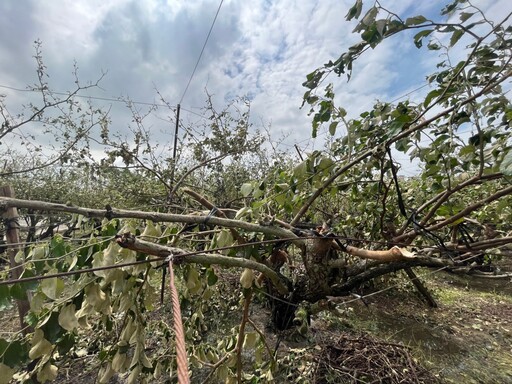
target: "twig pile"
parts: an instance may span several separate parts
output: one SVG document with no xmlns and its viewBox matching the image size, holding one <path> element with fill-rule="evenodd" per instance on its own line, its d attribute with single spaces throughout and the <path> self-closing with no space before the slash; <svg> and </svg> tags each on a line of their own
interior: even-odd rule
<svg viewBox="0 0 512 384">
<path fill-rule="evenodd" d="M 316 358 L 317 364 L 314 376 L 314 382 L 318 384 L 323 383 L 387 383 L 391 384 L 400 383 L 419 383 L 424 384 L 437 383 L 438 381 L 433 375 L 415 361 L 409 352 L 408 348 L 402 345 L 377 341 L 366 335 L 355 337 L 351 335 L 342 335 L 337 338 L 324 339 L 319 353 Z"/>
</svg>

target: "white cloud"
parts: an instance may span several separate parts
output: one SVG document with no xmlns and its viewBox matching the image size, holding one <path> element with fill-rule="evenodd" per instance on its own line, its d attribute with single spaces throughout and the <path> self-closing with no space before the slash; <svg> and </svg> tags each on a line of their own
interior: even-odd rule
<svg viewBox="0 0 512 384">
<path fill-rule="evenodd" d="M 109 72 L 94 95 L 105 97 L 129 96 L 132 100 L 151 102 L 158 100 L 154 89 L 155 85 L 171 104 L 177 104 L 182 96 L 219 4 L 219 0 L 169 1 L 102 0 L 50 1 L 23 0 L 0 2 L 0 34 L 11 37 L 0 40 L 0 71 L 3 75 L 0 84 L 22 87 L 35 79 L 32 42 L 39 37 L 43 42 L 43 53 L 49 69 L 51 83 L 58 90 L 73 89 L 72 60 L 77 59 L 81 80 L 96 80 L 103 70 Z M 301 85 L 307 74 L 331 59 L 335 59 L 359 38 L 351 32 L 356 22 L 346 23 L 344 17 L 354 0 L 279 0 L 229 1 L 225 0 L 204 54 L 183 103 L 184 108 L 196 110 L 204 105 L 206 86 L 220 109 L 231 97 L 247 95 L 252 101 L 252 109 L 256 123 L 260 118 L 272 123 L 272 132 L 278 137 L 286 133 L 288 144 L 308 140 L 312 131 L 306 109 L 298 110 L 305 90 Z M 366 54 L 356 63 L 352 79 L 348 84 L 345 78 L 328 78 L 336 84 L 337 100 L 354 116 L 367 109 L 377 100 L 397 97 L 419 86 L 424 80 L 425 73 L 438 58 L 425 50 L 417 50 L 411 43 L 411 34 L 393 38 Z M 407 0 L 386 0 L 384 6 L 408 17 L 420 14 L 435 16 L 444 3 Z M 478 4 L 497 17 L 512 6 L 508 1 L 477 0 Z M 113 109 L 114 126 L 124 130 L 131 120 L 125 108 L 117 107 Z M 152 122 L 156 132 L 169 129 L 160 119 Z M 159 116 L 172 115 L 171 111 L 161 110 Z M 183 113 L 183 118 L 194 121 L 195 117 Z M 21 95 L 11 101 L 19 104 Z M 113 103 L 98 101 L 99 106 Z"/>
</svg>

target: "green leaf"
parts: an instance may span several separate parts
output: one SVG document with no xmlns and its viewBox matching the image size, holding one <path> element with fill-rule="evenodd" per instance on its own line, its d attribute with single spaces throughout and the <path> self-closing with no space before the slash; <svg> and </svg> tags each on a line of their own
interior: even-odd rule
<svg viewBox="0 0 512 384">
<path fill-rule="evenodd" d="M 480 145 L 481 141 L 485 144 L 490 143 L 492 139 L 492 133 L 490 132 L 481 132 L 483 133 L 478 133 L 474 135 L 469 138 L 469 144 L 474 146 L 476 147 Z"/>
<path fill-rule="evenodd" d="M 462 147 L 459 152 L 459 158 L 464 161 L 471 161 L 476 155 L 476 147 L 473 145 L 469 145 Z"/>
<path fill-rule="evenodd" d="M 459 0 L 454 0 L 453 2 L 445 6 L 442 10 L 441 15 L 446 15 L 452 13 L 457 7 L 458 2 L 459 4 Z"/>
<path fill-rule="evenodd" d="M 350 8 L 346 16 L 345 17 L 347 21 L 349 21 L 354 18 L 357 19 L 360 15 L 362 10 L 362 6 L 363 6 L 362 0 L 357 0 L 355 4 Z"/>
<path fill-rule="evenodd" d="M 395 120 L 390 123 L 388 133 L 390 137 L 395 135 L 401 131 L 405 124 L 404 122 L 397 120 Z"/>
<path fill-rule="evenodd" d="M 509 149 L 505 155 L 500 165 L 500 171 L 507 176 L 512 176 L 512 149 Z"/>
<path fill-rule="evenodd" d="M 464 34 L 464 30 L 460 29 L 457 29 L 452 35 L 450 41 L 450 46 L 454 46 L 462 36 Z"/>
<path fill-rule="evenodd" d="M 407 26 L 413 26 L 421 24 L 427 21 L 427 20 L 424 16 L 420 15 L 419 16 L 411 17 L 412 18 L 407 18 L 405 24 Z"/>
<path fill-rule="evenodd" d="M 466 21 L 473 16 L 476 12 L 469 13 L 467 12 L 462 12 L 459 17 L 462 23 Z"/>
<path fill-rule="evenodd" d="M 23 284 L 19 283 L 12 285 L 10 289 L 10 294 L 14 299 L 21 300 L 27 300 L 26 289 L 26 288 Z"/>
<path fill-rule="evenodd" d="M 329 133 L 333 136 L 335 135 L 336 131 L 336 130 L 338 123 L 339 122 L 336 121 L 332 122 L 329 126 Z"/>
<path fill-rule="evenodd" d="M 42 281 L 41 285 L 41 289 L 44 294 L 49 298 L 53 300 L 57 299 L 63 291 L 65 286 L 63 280 L 56 277 L 54 278 L 46 279 Z"/>
<path fill-rule="evenodd" d="M 300 179 L 304 178 L 307 172 L 307 161 L 302 161 L 300 164 L 295 167 L 293 171 L 293 175 L 297 178 Z"/>
<path fill-rule="evenodd" d="M 59 316 L 58 312 L 51 312 L 40 324 L 40 328 L 44 331 L 44 336 L 48 341 L 52 343 L 56 343 L 63 335 L 65 331 L 60 325 L 58 321 L 58 316 Z"/>
<path fill-rule="evenodd" d="M 305 88 L 313 89 L 317 87 L 319 82 L 323 76 L 325 71 L 317 70 L 307 75 L 307 81 L 302 84 Z"/>
<path fill-rule="evenodd" d="M 76 339 L 74 334 L 72 333 L 66 333 L 57 343 L 59 355 L 63 356 L 69 352 L 75 345 L 76 343 Z"/>
<path fill-rule="evenodd" d="M 53 258 L 54 257 L 60 257 L 66 254 L 67 252 L 67 248 L 66 244 L 62 235 L 58 234 L 56 234 L 52 239 L 50 245 L 50 250 Z"/>
<path fill-rule="evenodd" d="M 428 107 L 433 99 L 438 97 L 441 93 L 440 90 L 436 89 L 435 89 L 428 93 L 424 101 L 424 107 Z"/>
<path fill-rule="evenodd" d="M 372 24 L 372 26 L 362 33 L 361 36 L 363 40 L 369 43 L 372 48 L 375 48 L 381 40 L 382 42 L 382 37 L 377 30 L 376 26 Z"/>
<path fill-rule="evenodd" d="M 422 39 L 427 36 L 431 34 L 434 30 L 432 29 L 428 29 L 430 30 L 423 30 L 418 33 L 414 36 L 414 44 L 415 44 L 417 48 L 421 48 L 423 44 Z"/>
<path fill-rule="evenodd" d="M 11 341 L 0 338 L 0 358 L 2 363 L 12 368 L 19 366 L 25 363 L 28 358 L 28 350 L 26 345 L 21 343 L 21 341 L 17 340 Z"/>
<path fill-rule="evenodd" d="M 218 280 L 218 276 L 216 275 L 214 270 L 210 268 L 207 272 L 207 283 L 210 287 L 211 286 L 216 284 Z"/>
</svg>

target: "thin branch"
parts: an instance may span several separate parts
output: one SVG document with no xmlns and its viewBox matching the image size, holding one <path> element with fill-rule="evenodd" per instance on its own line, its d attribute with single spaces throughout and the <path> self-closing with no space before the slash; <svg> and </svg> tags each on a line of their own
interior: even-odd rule
<svg viewBox="0 0 512 384">
<path fill-rule="evenodd" d="M 473 204 L 467 207 L 458 213 L 442 221 L 432 225 L 425 228 L 428 231 L 432 231 L 440 229 L 456 221 L 473 212 L 483 206 L 502 197 L 507 195 L 512 194 L 512 185 L 511 187 L 505 188 L 484 199 L 480 200 Z M 395 241 L 399 242 L 409 238 L 416 235 L 416 231 L 411 231 L 404 234 L 393 239 Z"/>
<path fill-rule="evenodd" d="M 260 336 L 260 338 L 266 349 L 270 359 L 270 361 L 272 371 L 275 367 L 275 359 L 271 349 L 267 342 L 264 334 L 263 333 L 250 318 L 247 318 L 247 321 Z"/>
<path fill-rule="evenodd" d="M 240 325 L 237 342 L 235 349 L 236 356 L 237 380 L 238 383 L 242 383 L 242 359 L 241 357 L 245 335 L 245 327 L 248 321 L 248 317 L 251 299 L 252 299 L 252 288 L 244 296 L 244 304 L 242 318 Z"/>
<path fill-rule="evenodd" d="M 170 193 L 170 200 L 174 196 L 181 185 L 188 176 L 196 170 L 208 164 L 208 163 L 223 159 L 226 157 L 230 156 L 237 153 L 238 152 L 234 152 L 232 153 L 226 153 L 206 160 L 200 163 L 193 167 L 184 174 L 176 183 L 172 189 Z"/>
<path fill-rule="evenodd" d="M 157 256 L 160 258 L 169 256 L 178 257 L 179 262 L 193 263 L 207 265 L 219 265 L 227 267 L 236 267 L 252 269 L 261 273 L 270 279 L 277 289 L 282 294 L 286 294 L 288 290 L 284 283 L 276 272 L 263 264 L 252 260 L 235 257 L 231 257 L 215 254 L 206 254 L 204 253 L 192 255 L 179 248 L 169 247 L 141 240 L 130 234 L 125 234 L 117 239 L 118 244 L 122 247 L 151 255 Z"/>
<path fill-rule="evenodd" d="M 384 146 L 387 147 L 401 139 L 429 126 L 433 122 L 444 116 L 473 101 L 490 91 L 503 82 L 512 75 L 512 69 L 504 74 L 501 78 L 497 79 L 497 77 L 493 78 L 489 84 L 471 97 L 437 114 L 431 118 L 423 120 L 422 122 L 417 125 L 411 127 L 398 134 L 384 143 Z M 296 225 L 311 206 L 327 187 L 333 183 L 337 178 L 365 159 L 373 155 L 376 149 L 374 148 L 361 154 L 354 160 L 342 167 L 331 175 L 310 197 L 304 205 L 300 209 L 291 222 L 292 226 Z"/>
<path fill-rule="evenodd" d="M 503 173 L 492 173 L 494 174 L 484 175 L 481 177 L 475 176 L 457 185 L 450 191 L 446 190 L 438 194 L 426 202 L 416 209 L 416 214 L 423 212 L 426 208 L 432 204 L 436 203 L 425 216 L 420 223 L 420 224 L 424 226 L 442 204 L 445 201 L 454 193 L 459 191 L 466 187 L 471 185 L 480 184 L 485 181 L 494 180 L 499 179 L 503 177 Z M 397 237 L 392 240 L 398 242 L 397 240 L 406 230 L 409 224 L 407 221 L 400 229 L 397 233 Z"/>
<path fill-rule="evenodd" d="M 216 209 L 215 205 L 202 196 L 196 192 L 187 188 L 182 191 L 191 196 L 202 205 L 211 210 L 215 210 L 214 216 L 219 216 L 223 218 L 227 218 L 226 214 L 223 211 Z M 239 244 L 243 244 L 247 242 L 245 238 L 234 228 L 230 228 L 230 231 L 233 237 Z"/>
</svg>

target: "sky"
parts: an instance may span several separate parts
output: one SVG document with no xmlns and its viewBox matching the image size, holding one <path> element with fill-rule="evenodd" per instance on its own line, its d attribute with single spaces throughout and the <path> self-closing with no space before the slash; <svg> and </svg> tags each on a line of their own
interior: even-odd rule
<svg viewBox="0 0 512 384">
<path fill-rule="evenodd" d="M 122 97 L 145 103 L 160 103 L 157 91 L 173 106 L 181 102 L 183 123 L 200 124 L 207 92 L 212 95 L 216 106 L 219 110 L 237 96 L 245 96 L 251 100 L 252 119 L 256 126 L 263 124 L 269 127 L 272 140 L 281 142 L 284 149 L 297 145 L 304 150 L 319 148 L 324 144 L 325 134 L 315 140 L 311 140 L 311 117 L 307 116 L 308 108 L 300 109 L 305 88 L 301 85 L 307 74 L 328 61 L 336 58 L 360 38 L 351 32 L 357 22 L 345 22 L 345 16 L 355 0 L 224 0 L 219 10 L 220 0 L 47 0 L 2 0 L 0 7 L 0 93 L 6 96 L 6 104 L 13 111 L 27 101 L 28 94 L 7 87 L 22 89 L 36 81 L 34 54 L 34 40 L 40 40 L 51 87 L 54 91 L 65 92 L 74 89 L 73 64 L 77 63 L 81 83 L 94 82 L 105 73 L 98 88 L 83 94 L 113 100 Z M 415 90 L 426 83 L 425 78 L 439 59 L 438 54 L 415 48 L 409 37 L 404 35 L 387 41 L 358 60 L 351 81 L 347 83 L 346 78 L 330 78 L 336 85 L 337 100 L 353 117 L 371 107 L 376 100 L 392 100 L 409 93 L 412 98 L 420 96 L 429 89 Z M 434 17 L 448 1 L 380 0 L 381 4 L 405 18 L 421 14 Z M 126 131 L 132 116 L 125 106 L 112 100 L 94 100 L 95 105 L 111 110 L 112 130 Z M 174 129 L 166 118 L 175 114 L 166 108 L 159 108 L 151 125 L 155 137 L 171 142 Z M 474 0 L 493 20 L 512 10 L 512 2 L 508 0 Z M 218 15 L 195 75 L 191 76 L 217 11 Z M 143 104 L 135 105 L 142 110 L 148 107 Z"/>
</svg>

